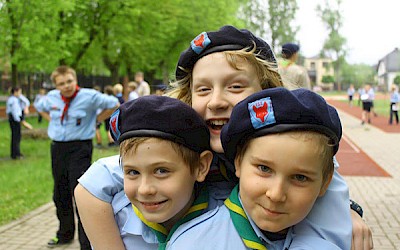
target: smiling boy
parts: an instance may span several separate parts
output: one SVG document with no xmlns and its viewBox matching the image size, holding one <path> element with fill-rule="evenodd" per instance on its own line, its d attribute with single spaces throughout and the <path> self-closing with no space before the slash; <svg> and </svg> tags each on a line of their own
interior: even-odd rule
<svg viewBox="0 0 400 250">
<path fill-rule="evenodd" d="M 120 161 L 124 175 L 124 188 L 126 195 L 117 195 L 112 202 L 121 235 L 127 249 L 164 249 L 178 227 L 201 214 L 208 206 L 208 192 L 200 183 L 204 181 L 207 174 L 213 157 L 209 145 L 209 131 L 201 117 L 188 105 L 174 98 L 153 95 L 142 97 L 123 104 L 110 118 L 111 130 L 114 139 L 120 143 Z M 123 209 L 128 202 L 132 202 L 133 210 Z"/>
<path fill-rule="evenodd" d="M 190 249 L 301 249 L 307 246 L 318 246 L 322 249 L 340 249 L 337 245 L 320 237 L 303 235 L 300 240 L 293 241 L 297 232 L 293 226 L 303 220 L 311 210 L 318 197 L 323 196 L 332 178 L 334 168 L 333 157 L 337 151 L 342 132 L 340 120 L 336 110 L 327 104 L 322 97 L 306 89 L 301 89 L 290 91 L 284 88 L 266 89 L 250 96 L 235 106 L 232 112 L 230 121 L 223 127 L 221 135 L 222 146 L 229 160 L 235 163 L 236 172 L 239 182 L 218 212 L 205 218 L 185 234 L 193 241 L 200 242 Z M 179 249 L 188 239 L 182 238 L 174 243 L 174 249 Z"/>
</svg>

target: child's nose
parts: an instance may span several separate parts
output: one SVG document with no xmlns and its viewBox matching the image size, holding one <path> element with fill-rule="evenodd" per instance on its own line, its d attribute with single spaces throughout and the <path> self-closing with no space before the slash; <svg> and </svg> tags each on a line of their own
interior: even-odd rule
<svg viewBox="0 0 400 250">
<path fill-rule="evenodd" d="M 282 202 L 286 201 L 286 189 L 284 181 L 280 179 L 276 178 L 269 186 L 266 192 L 266 195 L 271 201 L 276 202 Z"/>
<path fill-rule="evenodd" d="M 228 105 L 228 102 L 226 101 L 226 97 L 222 90 L 216 89 L 214 89 L 210 99 L 208 103 L 207 104 L 207 108 L 211 110 L 225 109 Z"/>
<path fill-rule="evenodd" d="M 138 193 L 142 195 L 151 195 L 156 193 L 156 189 L 151 180 L 151 178 L 146 177 L 142 177 L 141 180 L 140 184 L 138 188 Z"/>
</svg>

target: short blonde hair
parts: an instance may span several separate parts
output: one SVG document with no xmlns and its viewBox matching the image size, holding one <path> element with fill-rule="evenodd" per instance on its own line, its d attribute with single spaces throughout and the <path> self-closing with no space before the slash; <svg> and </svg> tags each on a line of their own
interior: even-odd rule
<svg viewBox="0 0 400 250">
<path fill-rule="evenodd" d="M 136 82 L 132 81 L 128 83 L 128 87 L 132 89 L 136 89 L 138 85 L 137 84 Z"/>
<path fill-rule="evenodd" d="M 70 67 L 64 65 L 56 68 L 52 73 L 50 79 L 51 77 L 51 81 L 55 84 L 56 83 L 55 80 L 59 75 L 63 75 L 70 74 L 77 80 L 77 76 L 75 70 Z"/>
<path fill-rule="evenodd" d="M 168 142 L 175 151 L 181 156 L 183 160 L 189 167 L 192 174 L 194 173 L 194 171 L 200 167 L 200 153 L 194 151 L 180 144 L 167 140 L 155 137 L 132 137 L 121 142 L 120 147 L 120 152 L 121 160 L 128 155 L 136 151 L 138 146 L 143 143 L 151 139 Z"/>
<path fill-rule="evenodd" d="M 115 94 L 120 93 L 124 92 L 123 91 L 123 85 L 119 83 L 118 83 L 113 86 L 113 90 Z"/>
<path fill-rule="evenodd" d="M 243 60 L 254 66 L 256 72 L 261 83 L 261 88 L 264 89 L 283 86 L 282 80 L 278 72 L 277 63 L 264 60 L 256 56 L 255 52 L 256 48 L 255 46 L 252 48 L 245 48 L 241 50 L 229 51 L 224 51 L 222 52 L 225 56 L 229 64 L 235 69 L 239 69 L 238 64 L 239 59 Z M 192 70 L 184 70 L 188 73 L 185 77 L 171 84 L 172 86 L 176 86 L 175 88 L 167 92 L 166 95 L 177 98 L 186 103 L 190 105 L 192 104 L 191 94 L 192 76 Z"/>
</svg>

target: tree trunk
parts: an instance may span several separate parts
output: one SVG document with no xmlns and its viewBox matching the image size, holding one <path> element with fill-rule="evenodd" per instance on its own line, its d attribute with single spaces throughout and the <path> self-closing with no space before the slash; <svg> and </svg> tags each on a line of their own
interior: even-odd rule
<svg viewBox="0 0 400 250">
<path fill-rule="evenodd" d="M 12 79 L 12 86 L 15 87 L 18 85 L 18 71 L 17 64 L 13 63 L 11 65 L 11 69 L 12 73 L 11 71 Z"/>
</svg>

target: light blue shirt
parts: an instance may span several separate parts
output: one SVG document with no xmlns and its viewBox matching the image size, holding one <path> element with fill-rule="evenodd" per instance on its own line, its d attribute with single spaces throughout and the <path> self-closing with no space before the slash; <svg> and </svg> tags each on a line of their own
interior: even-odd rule
<svg viewBox="0 0 400 250">
<path fill-rule="evenodd" d="M 22 108 L 20 103 L 20 99 L 19 98 L 14 96 L 15 95 L 11 95 L 7 100 L 6 107 L 6 113 L 12 115 L 14 121 L 19 122 L 21 121 L 22 112 Z"/>
<path fill-rule="evenodd" d="M 398 92 L 396 91 L 395 91 L 391 93 L 390 98 L 390 102 L 393 103 L 398 103 L 400 100 L 400 96 Z"/>
<path fill-rule="evenodd" d="M 24 109 L 25 107 L 29 107 L 30 105 L 30 101 L 22 94 L 19 96 L 21 108 Z"/>
<path fill-rule="evenodd" d="M 118 163 L 119 161 L 119 155 L 103 158 L 97 161 L 87 170 L 91 174 L 87 175 L 84 175 L 78 180 L 80 184 L 88 190 L 95 190 L 94 195 L 99 194 L 101 200 L 111 203 L 116 221 L 120 232 L 121 237 L 127 250 L 134 250 L 138 249 L 143 250 L 150 250 L 158 248 L 158 241 L 156 236 L 150 228 L 141 221 L 133 210 L 131 203 L 125 194 L 123 189 L 115 187 L 123 187 L 123 177 L 121 169 Z M 196 221 L 192 220 L 183 224 L 176 230 L 171 238 L 170 242 L 172 242 L 183 234 L 187 228 L 191 228 Z M 205 213 L 219 206 L 219 202 L 210 196 L 209 205 Z M 104 185 L 102 191 L 95 189 L 101 183 L 111 183 L 113 180 L 116 181 L 115 185 Z M 87 177 L 89 176 L 97 175 L 96 182 Z M 105 193 L 115 193 L 115 195 L 105 195 Z M 168 243 L 167 249 L 172 249 L 168 246 L 172 243 Z M 107 166 L 114 166 L 108 169 Z M 102 169 L 104 171 L 99 171 L 98 169 Z M 110 178 L 112 176 L 115 178 Z"/>
<path fill-rule="evenodd" d="M 249 249 L 245 245 L 242 239 L 238 233 L 230 217 L 229 211 L 224 205 L 213 210 L 212 212 L 204 214 L 195 219 L 197 223 L 192 223 L 193 226 L 187 230 L 184 234 L 170 242 L 170 249 L 185 249 L 196 250 L 211 249 L 222 250 L 226 249 L 233 250 L 245 250 Z M 290 229 L 285 239 L 283 240 L 271 241 L 264 236 L 258 228 L 253 227 L 254 223 L 250 222 L 256 234 L 261 240 L 268 250 L 280 250 L 285 249 L 289 246 L 292 239 L 292 230 Z M 318 248 L 322 250 L 326 248 Z"/>
<path fill-rule="evenodd" d="M 63 124 L 61 124 L 61 117 L 65 104 L 61 97 L 60 90 L 54 90 L 51 91 L 34 106 L 38 112 L 48 112 L 51 118 L 48 129 L 48 137 L 55 141 L 63 141 L 86 140 L 92 139 L 95 135 L 96 109 L 112 109 L 118 104 L 118 100 L 115 97 L 103 94 L 93 89 L 89 89 L 81 88 L 75 98 L 71 102 L 68 111 L 68 119 L 64 118 Z"/>
<path fill-rule="evenodd" d="M 321 242 L 332 242 L 331 245 L 336 244 L 341 249 L 351 249 L 352 229 L 352 223 L 350 215 L 349 196 L 349 192 L 347 184 L 335 169 L 333 178 L 324 196 L 320 198 L 318 198 L 313 208 L 307 217 L 298 224 L 294 226 L 293 230 L 297 237 L 293 237 L 292 246 L 306 246 L 306 249 L 320 249 Z M 82 176 L 78 181 L 84 187 L 93 195 L 102 200 L 107 202 L 112 203 L 114 195 L 123 190 L 123 172 L 119 165 L 119 155 L 114 156 L 101 159 L 93 164 Z M 215 187 L 211 187 L 210 193 L 210 197 L 219 199 L 219 205 L 222 205 L 224 200 L 227 198 L 231 190 L 232 186 L 228 185 L 225 187 L 216 183 Z M 335 162 L 336 169 L 339 166 L 335 160 Z M 193 241 L 187 243 L 190 247 Z M 189 237 L 197 238 L 196 234 L 192 236 Z M 330 250 L 335 248 L 326 248 Z"/>
<path fill-rule="evenodd" d="M 212 249 L 217 249 L 244 250 L 251 249 L 246 247 L 236 229 L 231 219 L 229 211 L 225 205 L 213 209 L 208 213 L 202 215 L 197 218 L 191 224 L 193 225 L 186 232 L 170 242 L 170 249 L 189 249 L 193 250 Z M 301 250 L 321 249 L 328 250 L 339 250 L 342 249 L 327 240 L 317 236 L 309 235 L 298 237 L 295 233 L 293 227 L 289 228 L 285 239 L 272 241 L 266 237 L 256 225 L 247 212 L 245 212 L 254 231 L 263 244 L 269 250 L 280 250 L 284 249 Z M 188 245 L 192 242 L 197 242 L 194 244 Z"/>
</svg>

